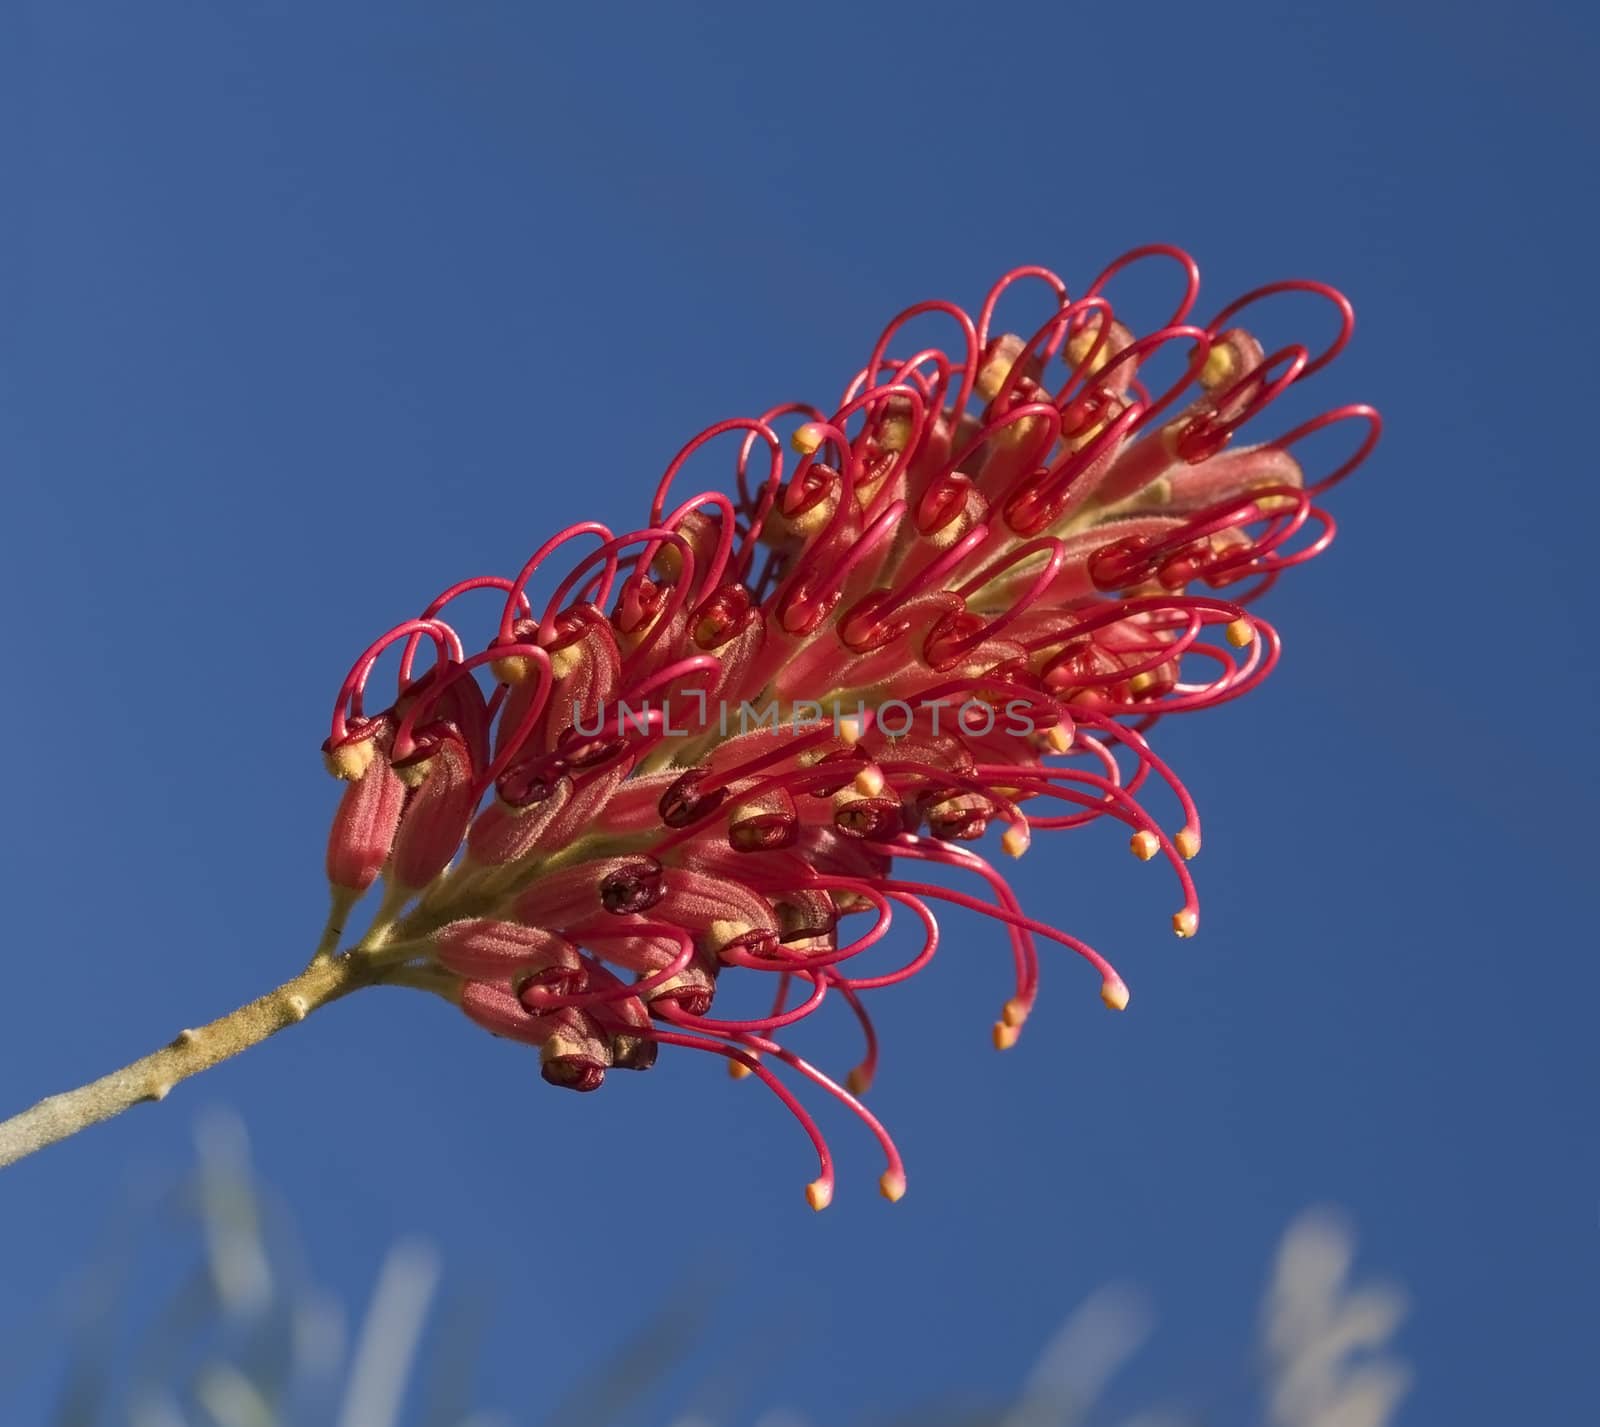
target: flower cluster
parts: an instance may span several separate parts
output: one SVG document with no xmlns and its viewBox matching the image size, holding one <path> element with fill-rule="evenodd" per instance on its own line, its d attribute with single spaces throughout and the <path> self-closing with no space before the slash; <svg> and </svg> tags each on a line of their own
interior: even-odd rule
<svg viewBox="0 0 1600 1427">
<path fill-rule="evenodd" d="M 1194 935 L 1200 911 L 1186 863 L 1200 848 L 1200 820 L 1187 791 L 1145 737 L 1159 716 L 1216 706 L 1255 688 L 1278 659 L 1278 634 L 1248 607 L 1282 572 L 1327 548 L 1334 525 L 1314 501 L 1365 458 L 1380 430 L 1371 408 L 1346 405 L 1254 445 L 1234 435 L 1290 386 L 1329 364 L 1350 338 L 1353 315 L 1344 297 L 1317 282 L 1272 283 L 1193 323 L 1199 271 L 1183 251 L 1156 245 L 1125 254 L 1078 296 L 1042 267 L 1008 272 L 973 315 L 946 301 L 919 303 L 890 322 L 833 411 L 795 403 L 704 430 L 666 468 L 643 527 L 621 534 L 589 521 L 554 535 L 513 575 L 466 579 L 369 646 L 340 687 L 325 756 L 345 787 L 327 850 L 336 921 L 382 876 L 382 903 L 361 947 L 448 995 L 480 1026 L 539 1048 L 547 1081 L 587 1092 L 613 1069 L 647 1069 L 662 1045 L 712 1052 L 765 1083 L 801 1121 L 821 1161 L 807 1195 L 818 1209 L 833 1195 L 831 1154 L 779 1071 L 814 1082 L 862 1117 L 888 1157 L 881 1190 L 898 1199 L 906 1179 L 892 1140 L 862 1103 L 879 1053 L 865 997 L 922 971 L 938 948 L 937 901 L 980 912 L 998 922 L 1010 946 L 1015 981 L 993 1030 L 997 1047 L 1014 1044 L 1039 990 L 1039 940 L 1058 942 L 1091 966 L 1109 1007 L 1127 1005 L 1122 977 L 1088 944 L 1028 915 L 981 847 L 992 827 L 1004 852 L 1020 857 L 1036 833 L 1120 822 L 1140 859 L 1165 858 L 1179 883 L 1176 935 Z M 781 1032 L 836 998 L 860 1021 L 866 1054 L 841 1084 L 782 1044 Z M 1268 352 L 1238 319 L 1286 293 L 1331 304 L 1338 331 L 1320 353 L 1294 342 Z M 1114 314 L 1108 292 L 1165 264 L 1181 289 L 1168 319 L 1139 336 Z M 732 490 L 677 494 L 678 473 L 703 446 L 721 440 L 734 463 Z M 1334 470 L 1313 480 L 1293 452 L 1308 436 L 1347 423 L 1358 440 Z M 500 603 L 499 624 L 470 653 L 445 613 L 477 590 Z M 712 1012 L 728 977 L 770 984 L 771 1010 L 735 1020 Z M 1043 319 L 1029 337 L 996 330 L 996 307 L 1012 292 L 1040 295 Z M 873 955 L 897 911 L 914 919 L 922 944 L 903 964 L 882 966 Z M 370 711 L 374 666 L 398 646 L 398 688 L 385 709 Z M 1139 800 L 1145 784 L 1169 788 L 1183 822 L 1167 830 Z M 917 877 L 918 863 L 970 873 L 971 892 Z M 560 577 L 541 604 L 529 592 L 560 556 Z M 758 726 L 729 728 L 729 709 L 766 711 Z M 907 339 L 934 322 L 947 328 L 943 346 Z"/>
</svg>

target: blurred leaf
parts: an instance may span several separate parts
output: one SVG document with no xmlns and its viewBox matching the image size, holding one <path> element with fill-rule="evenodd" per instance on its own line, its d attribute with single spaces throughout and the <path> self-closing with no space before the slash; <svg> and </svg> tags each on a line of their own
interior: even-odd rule
<svg viewBox="0 0 1600 1427">
<path fill-rule="evenodd" d="M 273 1293 L 272 1275 L 263 1239 L 245 1128 L 236 1115 L 214 1109 L 200 1120 L 196 1134 L 201 1212 L 211 1272 L 219 1305 L 229 1314 L 248 1314 L 265 1308 Z"/>
<path fill-rule="evenodd" d="M 670 1369 L 686 1357 L 700 1335 L 710 1310 L 706 1292 L 678 1290 L 627 1340 L 597 1368 L 566 1393 L 544 1421 L 543 1427 L 610 1427 Z"/>
<path fill-rule="evenodd" d="M 198 1172 L 116 1218 L 106 1246 L 66 1294 L 65 1375 L 46 1427 L 528 1427 L 507 1415 L 473 1408 L 473 1377 L 491 1320 L 487 1295 L 448 1296 L 428 1329 L 441 1272 L 435 1249 L 417 1240 L 396 1244 L 382 1263 L 352 1355 L 345 1360 L 345 1307 L 308 1271 L 293 1216 L 254 1179 L 243 1125 L 231 1116 L 210 1116 L 198 1129 Z M 1384 1283 L 1351 1284 L 1355 1237 L 1340 1218 L 1321 1210 L 1295 1220 L 1280 1243 L 1262 1311 L 1267 1421 L 1274 1427 L 1390 1427 L 1410 1384 L 1410 1370 L 1390 1349 L 1407 1307 L 1399 1289 Z M 1112 1421 L 1096 1408 L 1106 1387 L 1148 1337 L 1152 1317 L 1140 1294 L 1113 1284 L 1091 1295 L 1049 1336 L 1031 1372 L 1008 1402 L 963 1402 L 950 1398 L 864 1419 L 865 1427 L 1080 1427 Z M 712 1290 L 677 1286 L 635 1331 L 560 1395 L 541 1427 L 624 1427 L 705 1347 Z M 651 1422 L 681 1427 L 808 1427 L 802 1414 L 771 1408 L 752 1417 L 734 1410 L 792 1334 L 765 1332 L 731 1353 L 725 1340 L 675 1415 L 656 1403 Z M 1121 1427 L 1202 1427 L 1194 1411 L 1163 1408 L 1120 1418 Z M 43 1357 L 26 1333 L 4 1340 L 9 1363 L 30 1367 Z"/>
<path fill-rule="evenodd" d="M 439 1312 L 425 1378 L 423 1403 L 416 1427 L 460 1427 L 464 1424 L 489 1420 L 473 1415 L 471 1401 L 474 1379 L 490 1314 L 489 1295 L 455 1293 L 446 1297 Z"/>
<path fill-rule="evenodd" d="M 202 1368 L 195 1381 L 195 1395 L 218 1427 L 277 1427 L 278 1419 L 269 1404 L 250 1380 L 229 1363 L 217 1362 Z"/>
<path fill-rule="evenodd" d="M 338 1427 L 395 1427 L 399 1420 L 425 1320 L 440 1274 L 436 1255 L 429 1246 L 413 1241 L 395 1246 L 385 1260 L 358 1342 Z"/>
</svg>

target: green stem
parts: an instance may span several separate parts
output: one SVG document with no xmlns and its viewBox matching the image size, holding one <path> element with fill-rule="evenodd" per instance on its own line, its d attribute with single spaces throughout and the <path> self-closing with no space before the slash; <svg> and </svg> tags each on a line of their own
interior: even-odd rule
<svg viewBox="0 0 1600 1427">
<path fill-rule="evenodd" d="M 183 1030 L 170 1044 L 89 1084 L 49 1097 L 0 1124 L 0 1169 L 142 1102 L 162 1100 L 178 1082 L 210 1068 L 303 1019 L 313 1011 L 362 987 L 387 978 L 383 967 L 360 955 L 330 956 L 319 956 L 300 974 L 269 993 L 200 1028 Z"/>
</svg>

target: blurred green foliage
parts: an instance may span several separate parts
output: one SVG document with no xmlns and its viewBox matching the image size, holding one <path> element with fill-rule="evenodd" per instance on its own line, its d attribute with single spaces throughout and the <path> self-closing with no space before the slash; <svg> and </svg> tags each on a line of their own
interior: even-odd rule
<svg viewBox="0 0 1600 1427">
<path fill-rule="evenodd" d="M 198 1125 L 196 1166 L 180 1178 L 132 1199 L 94 1262 L 64 1287 L 60 1304 L 0 1338 L 0 1423 L 22 1427 L 7 1405 L 10 1393 L 44 1373 L 55 1375 L 54 1405 L 38 1427 L 621 1427 L 622 1423 L 680 1427 L 813 1427 L 794 1411 L 739 1412 L 737 1387 L 718 1377 L 703 1386 L 696 1408 L 664 1413 L 654 1409 L 662 1380 L 695 1352 L 706 1322 L 707 1294 L 678 1293 L 533 1423 L 475 1405 L 474 1382 L 489 1305 L 464 1294 L 440 1294 L 441 1266 L 435 1249 L 420 1241 L 396 1242 L 385 1256 L 359 1326 L 306 1262 L 291 1213 L 253 1175 L 244 1126 L 232 1116 L 214 1112 Z M 1387 1284 L 1351 1285 L 1353 1235 L 1337 1216 L 1320 1210 L 1300 1217 L 1284 1235 L 1262 1308 L 1260 1421 L 1267 1427 L 1389 1427 L 1409 1385 L 1409 1370 L 1389 1349 L 1406 1309 L 1402 1294 Z M 1135 1289 L 1113 1284 L 1094 1293 L 1060 1324 L 1012 1401 L 962 1408 L 939 1404 L 912 1407 L 872 1427 L 1201 1427 L 1210 1420 L 1173 1407 L 1113 1419 L 1096 1410 L 1104 1387 L 1142 1347 L 1150 1332 L 1151 1313 Z"/>
</svg>

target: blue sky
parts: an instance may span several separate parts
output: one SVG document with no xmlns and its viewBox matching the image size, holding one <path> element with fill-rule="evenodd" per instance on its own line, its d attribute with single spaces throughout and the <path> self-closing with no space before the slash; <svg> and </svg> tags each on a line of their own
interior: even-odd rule
<svg viewBox="0 0 1600 1427">
<path fill-rule="evenodd" d="M 1005 951 L 992 929 L 955 919 L 941 967 L 880 1005 L 889 1051 L 875 1100 L 911 1159 L 912 1193 L 893 1209 L 876 1198 L 874 1149 L 840 1125 L 841 1195 L 825 1216 L 803 1209 L 806 1148 L 780 1110 L 696 1060 L 580 1098 L 547 1089 L 531 1059 L 417 997 L 366 994 L 174 1096 L 0 1177 L 0 1325 L 20 1317 L 82 1254 L 132 1166 L 180 1162 L 196 1106 L 223 1099 L 246 1114 L 264 1171 L 304 1213 L 319 1259 L 360 1285 L 394 1233 L 420 1230 L 501 1296 L 484 1397 L 529 1413 L 670 1290 L 708 1272 L 738 1288 L 716 1329 L 730 1354 L 749 1354 L 756 1314 L 795 1344 L 761 1367 L 764 1395 L 837 1422 L 873 1405 L 1013 1383 L 1071 1303 L 1112 1275 L 1145 1282 L 1169 1326 L 1136 1391 L 1233 1409 L 1249 1370 L 1255 1297 L 1278 1229 L 1307 1202 L 1340 1202 L 1361 1226 L 1366 1260 L 1411 1286 L 1412 1422 L 1568 1421 L 1589 1407 L 1600 1246 L 1592 900 L 1579 889 L 1594 852 L 1592 577 L 1595 198 L 1586 189 L 1600 27 L 1553 3 L 1039 7 L 990 21 L 978 5 L 539 7 L 509 3 L 169 4 L 20 4 L 0 11 L 0 442 L 11 655 L 0 1096 L 7 1110 L 120 1062 L 293 972 L 321 923 L 323 835 L 335 795 L 316 755 L 327 704 L 352 654 L 454 577 L 514 567 L 543 536 L 582 517 L 633 525 L 664 462 L 701 425 L 793 397 L 827 400 L 895 310 L 930 295 L 973 303 L 1006 266 L 1041 261 L 1080 283 L 1136 242 L 1181 242 L 1201 259 L 1209 308 L 1264 279 L 1305 274 L 1338 283 L 1358 304 L 1356 342 L 1314 385 L 1319 403 L 1371 400 L 1390 422 L 1375 459 L 1335 497 L 1339 541 L 1267 604 L 1288 639 L 1282 670 L 1255 698 L 1161 730 L 1206 816 L 1201 938 L 1172 940 L 1165 892 L 1107 836 L 1043 842 L 1014 878 L 1030 907 L 1118 955 L 1138 995 L 1128 1016 L 1106 1016 L 1077 975 L 1055 974 L 1019 1048 L 997 1059 L 986 1042 Z"/>
</svg>

